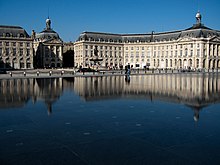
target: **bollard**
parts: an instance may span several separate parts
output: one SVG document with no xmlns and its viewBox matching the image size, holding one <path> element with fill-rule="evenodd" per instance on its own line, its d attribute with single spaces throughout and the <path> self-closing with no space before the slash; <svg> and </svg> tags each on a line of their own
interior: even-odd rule
<svg viewBox="0 0 220 165">
<path fill-rule="evenodd" d="M 39 71 L 37 71 L 37 76 L 39 76 Z"/>
<path fill-rule="evenodd" d="M 49 75 L 51 76 L 52 75 L 52 71 L 49 71 Z"/>
</svg>

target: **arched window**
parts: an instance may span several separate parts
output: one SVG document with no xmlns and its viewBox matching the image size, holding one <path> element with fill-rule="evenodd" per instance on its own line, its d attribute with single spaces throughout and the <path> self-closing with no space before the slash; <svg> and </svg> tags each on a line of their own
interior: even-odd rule
<svg viewBox="0 0 220 165">
<path fill-rule="evenodd" d="M 196 62 L 196 67 L 199 68 L 199 59 L 197 59 Z"/>
</svg>

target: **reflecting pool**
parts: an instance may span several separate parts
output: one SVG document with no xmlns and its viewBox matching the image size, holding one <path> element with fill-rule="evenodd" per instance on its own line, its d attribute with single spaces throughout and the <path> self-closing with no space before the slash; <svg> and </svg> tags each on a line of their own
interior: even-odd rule
<svg viewBox="0 0 220 165">
<path fill-rule="evenodd" d="M 0 80 L 0 164 L 5 165 L 33 165 L 37 164 L 54 165 L 68 164 L 82 165 L 180 165 L 220 164 L 220 141 L 220 76 L 217 74 L 188 74 L 170 74 L 135 76 L 128 77 L 118 76 L 82 77 L 43 79 L 14 79 Z"/>
</svg>

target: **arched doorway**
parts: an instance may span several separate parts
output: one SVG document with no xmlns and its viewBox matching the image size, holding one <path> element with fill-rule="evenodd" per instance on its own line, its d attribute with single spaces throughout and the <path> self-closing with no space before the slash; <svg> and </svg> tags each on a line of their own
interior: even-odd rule
<svg viewBox="0 0 220 165">
<path fill-rule="evenodd" d="M 181 70 L 182 67 L 182 60 L 180 58 L 179 61 L 178 65 Z"/>
<path fill-rule="evenodd" d="M 189 67 L 192 68 L 192 59 L 189 59 L 188 64 L 189 62 Z"/>
<path fill-rule="evenodd" d="M 187 69 L 188 67 L 187 60 L 185 58 L 183 62 L 184 69 Z"/>
<path fill-rule="evenodd" d="M 214 58 L 213 63 L 213 67 L 211 68 L 216 68 L 216 60 Z"/>
<path fill-rule="evenodd" d="M 201 67 L 205 68 L 206 60 L 204 58 L 203 62 L 203 66 Z"/>
<path fill-rule="evenodd" d="M 199 59 L 196 59 L 196 68 L 199 68 Z"/>
<path fill-rule="evenodd" d="M 212 60 L 209 60 L 208 68 L 211 69 L 212 67 Z"/>
<path fill-rule="evenodd" d="M 218 60 L 217 63 L 217 68 L 220 68 L 220 60 Z"/>
</svg>

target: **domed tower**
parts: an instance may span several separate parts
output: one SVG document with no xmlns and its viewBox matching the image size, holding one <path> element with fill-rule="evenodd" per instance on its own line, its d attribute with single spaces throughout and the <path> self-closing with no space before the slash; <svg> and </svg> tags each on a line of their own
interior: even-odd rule
<svg viewBox="0 0 220 165">
<path fill-rule="evenodd" d="M 62 63 L 63 59 L 62 55 L 63 53 L 63 42 L 58 33 L 51 28 L 51 21 L 48 16 L 48 18 L 46 20 L 46 28 L 44 28 L 44 30 L 39 33 L 36 33 L 34 40 L 34 48 L 36 53 L 35 62 L 35 68 L 57 68 L 62 67 Z"/>
</svg>

